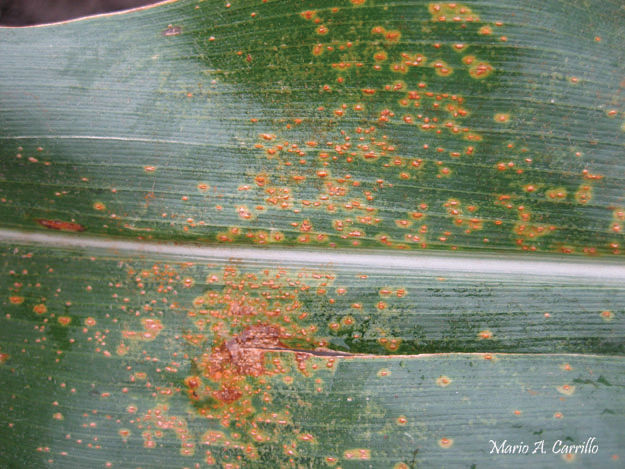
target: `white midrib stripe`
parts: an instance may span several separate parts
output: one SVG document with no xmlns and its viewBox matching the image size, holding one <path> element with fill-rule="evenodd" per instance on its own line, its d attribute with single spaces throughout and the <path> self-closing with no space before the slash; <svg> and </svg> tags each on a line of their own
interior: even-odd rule
<svg viewBox="0 0 625 469">
<path fill-rule="evenodd" d="M 557 258 L 544 256 L 511 254 L 442 252 L 381 252 L 320 249 L 246 247 L 242 246 L 202 245 L 191 243 L 167 243 L 130 240 L 107 239 L 79 234 L 28 232 L 0 228 L 0 240 L 3 244 L 36 245 L 63 248 L 100 249 L 117 253 L 152 254 L 211 260 L 265 262 L 281 265 L 298 264 L 311 267 L 324 266 L 342 266 L 361 267 L 363 273 L 385 271 L 392 273 L 402 271 L 441 273 L 450 272 L 495 275 L 516 275 L 541 278 L 566 277 L 613 283 L 621 283 L 625 278 L 625 264 L 621 261 L 606 259 Z"/>
<path fill-rule="evenodd" d="M 169 144 L 192 145 L 205 145 L 205 143 L 197 141 L 186 141 L 171 139 L 161 139 L 142 137 L 132 137 L 85 135 L 22 135 L 18 136 L 0 136 L 0 139 L 5 140 L 40 140 L 44 139 L 59 140 L 92 140 L 132 142 Z"/>
</svg>

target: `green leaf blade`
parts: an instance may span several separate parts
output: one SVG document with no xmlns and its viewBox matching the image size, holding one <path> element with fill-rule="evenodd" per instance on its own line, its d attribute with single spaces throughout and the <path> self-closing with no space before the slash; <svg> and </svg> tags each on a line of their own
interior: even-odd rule
<svg viewBox="0 0 625 469">
<path fill-rule="evenodd" d="M 2 205 L 7 226 L 40 228 L 36 220 L 74 221 L 93 233 L 160 239 L 177 237 L 208 242 L 421 249 L 499 249 L 591 254 L 620 254 L 622 219 L 618 154 L 625 141 L 622 104 L 618 97 L 623 71 L 620 46 L 622 9 L 612 3 L 604 9 L 552 2 L 540 9 L 519 5 L 466 4 L 434 14 L 429 3 L 312 6 L 268 3 L 257 8 L 247 2 L 234 9 L 207 3 L 179 2 L 135 13 L 24 31 L 4 30 L 4 83 L 24 66 L 17 58 L 30 55 L 27 76 L 3 97 L 4 161 L 6 203 Z M 51 37 L 58 46 L 45 55 L 26 51 L 22 41 L 44 45 Z M 25 186 L 20 173 L 26 170 L 41 181 Z M 565 8 L 573 16 L 565 21 L 561 15 Z"/>
<path fill-rule="evenodd" d="M 23 462 L 86 466 L 90 457 L 116 465 L 175 467 L 215 460 L 219 465 L 240 460 L 247 467 L 315 466 L 387 467 L 403 463 L 430 466 L 453 465 L 468 461 L 487 467 L 512 467 L 524 458 L 552 467 L 561 463 L 563 455 L 550 450 L 559 438 L 565 445 L 597 437 L 600 454 L 576 454 L 576 461 L 605 465 L 618 453 L 623 441 L 618 431 L 625 409 L 622 394 L 623 317 L 620 280 L 600 286 L 588 268 L 588 277 L 511 274 L 501 279 L 474 260 L 474 272 L 420 266 L 418 262 L 403 268 L 312 262 L 323 253 L 307 252 L 308 262 L 285 258 L 273 260 L 215 255 L 215 251 L 196 248 L 145 245 L 76 238 L 74 247 L 52 248 L 32 237 L 7 244 L 2 255 L 4 296 L 0 332 L 3 381 L 11 394 L 6 394 L 3 432 L 8 464 Z M 490 439 L 504 440 L 546 441 L 546 455 L 492 455 Z M 583 271 L 583 265 L 571 264 L 571 271 Z"/>
</svg>

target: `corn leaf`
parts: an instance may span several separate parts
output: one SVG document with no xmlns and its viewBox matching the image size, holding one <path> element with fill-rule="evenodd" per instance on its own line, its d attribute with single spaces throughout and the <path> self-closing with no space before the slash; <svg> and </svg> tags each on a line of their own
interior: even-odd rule
<svg viewBox="0 0 625 469">
<path fill-rule="evenodd" d="M 135 11 L 31 28 L 0 28 L 0 243 L 2 302 L 0 337 L 0 464 L 4 467 L 396 467 L 557 467 L 566 463 L 588 467 L 619 467 L 625 445 L 625 268 L 621 259 L 625 218 L 624 175 L 621 159 L 625 146 L 625 10 L 619 1 L 384 2 L 375 0 L 251 1 L 178 0 Z"/>
</svg>

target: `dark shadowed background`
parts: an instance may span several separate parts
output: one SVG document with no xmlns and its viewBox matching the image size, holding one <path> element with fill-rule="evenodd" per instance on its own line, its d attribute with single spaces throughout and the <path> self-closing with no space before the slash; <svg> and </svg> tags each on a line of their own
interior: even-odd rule
<svg viewBox="0 0 625 469">
<path fill-rule="evenodd" d="M 95 14 L 127 9 L 158 2 L 156 0 L 0 0 L 0 25 L 11 26 L 23 26 L 53 22 Z"/>
</svg>

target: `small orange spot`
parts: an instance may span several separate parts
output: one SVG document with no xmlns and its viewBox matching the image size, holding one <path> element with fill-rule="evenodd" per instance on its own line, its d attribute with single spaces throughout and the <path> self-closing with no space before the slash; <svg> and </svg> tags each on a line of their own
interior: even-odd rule
<svg viewBox="0 0 625 469">
<path fill-rule="evenodd" d="M 104 203 L 99 202 L 95 202 L 93 205 L 93 208 L 98 211 L 102 211 L 106 209 L 106 207 Z"/>
<path fill-rule="evenodd" d="M 400 416 L 396 419 L 396 423 L 401 426 L 402 426 L 406 425 L 407 421 L 407 419 L 404 415 Z"/>
<path fill-rule="evenodd" d="M 324 35 L 328 33 L 329 31 L 327 27 L 323 25 L 320 25 L 316 30 L 317 34 L 322 35 Z"/>
<path fill-rule="evenodd" d="M 614 313 L 608 310 L 604 310 L 606 311 L 602 311 L 600 315 L 606 321 L 611 321 L 614 317 Z"/>
<path fill-rule="evenodd" d="M 71 317 L 67 316 L 59 316 L 57 320 L 62 326 L 67 326 L 71 323 L 72 319 Z"/>
<path fill-rule="evenodd" d="M 24 300 L 24 297 L 20 296 L 13 296 L 9 297 L 10 304 L 16 304 L 14 305 L 22 304 Z"/>
<path fill-rule="evenodd" d="M 379 62 L 387 60 L 388 57 L 386 52 L 384 51 L 379 51 L 374 54 L 374 59 Z"/>
<path fill-rule="evenodd" d="M 556 388 L 558 392 L 565 395 L 570 396 L 574 393 L 575 389 L 575 386 L 566 384 L 565 385 L 559 386 Z"/>
<path fill-rule="evenodd" d="M 387 31 L 384 36 L 387 41 L 392 42 L 397 42 L 399 41 L 401 37 L 401 33 L 399 31 L 395 30 L 390 30 L 392 31 Z"/>
<path fill-rule="evenodd" d="M 46 304 L 38 304 L 33 307 L 33 311 L 37 314 L 44 314 L 48 311 L 46 306 L 44 305 Z"/>
<path fill-rule="evenodd" d="M 489 330 L 485 330 L 478 333 L 478 338 L 483 339 L 491 339 L 493 335 L 491 331 Z"/>
<path fill-rule="evenodd" d="M 476 59 L 475 56 L 471 55 L 467 55 L 462 58 L 462 62 L 467 65 L 471 65 L 475 60 Z"/>
<path fill-rule="evenodd" d="M 442 438 L 438 441 L 438 445 L 442 448 L 446 448 L 444 449 L 450 448 L 453 444 L 453 442 L 454 440 L 450 438 Z"/>
<path fill-rule="evenodd" d="M 436 379 L 436 383 L 438 386 L 445 387 L 449 385 L 452 381 L 448 376 L 442 375 L 440 377 Z"/>
<path fill-rule="evenodd" d="M 477 79 L 481 79 L 485 78 L 491 74 L 494 69 L 492 65 L 486 62 L 480 62 L 476 63 L 471 60 L 469 69 L 469 73 L 471 77 Z M 469 59 L 465 58 L 466 59 L 465 64 Z"/>
<path fill-rule="evenodd" d="M 498 113 L 494 115 L 494 121 L 500 123 L 504 123 L 508 122 L 510 118 L 510 114 L 506 113 Z"/>
</svg>

